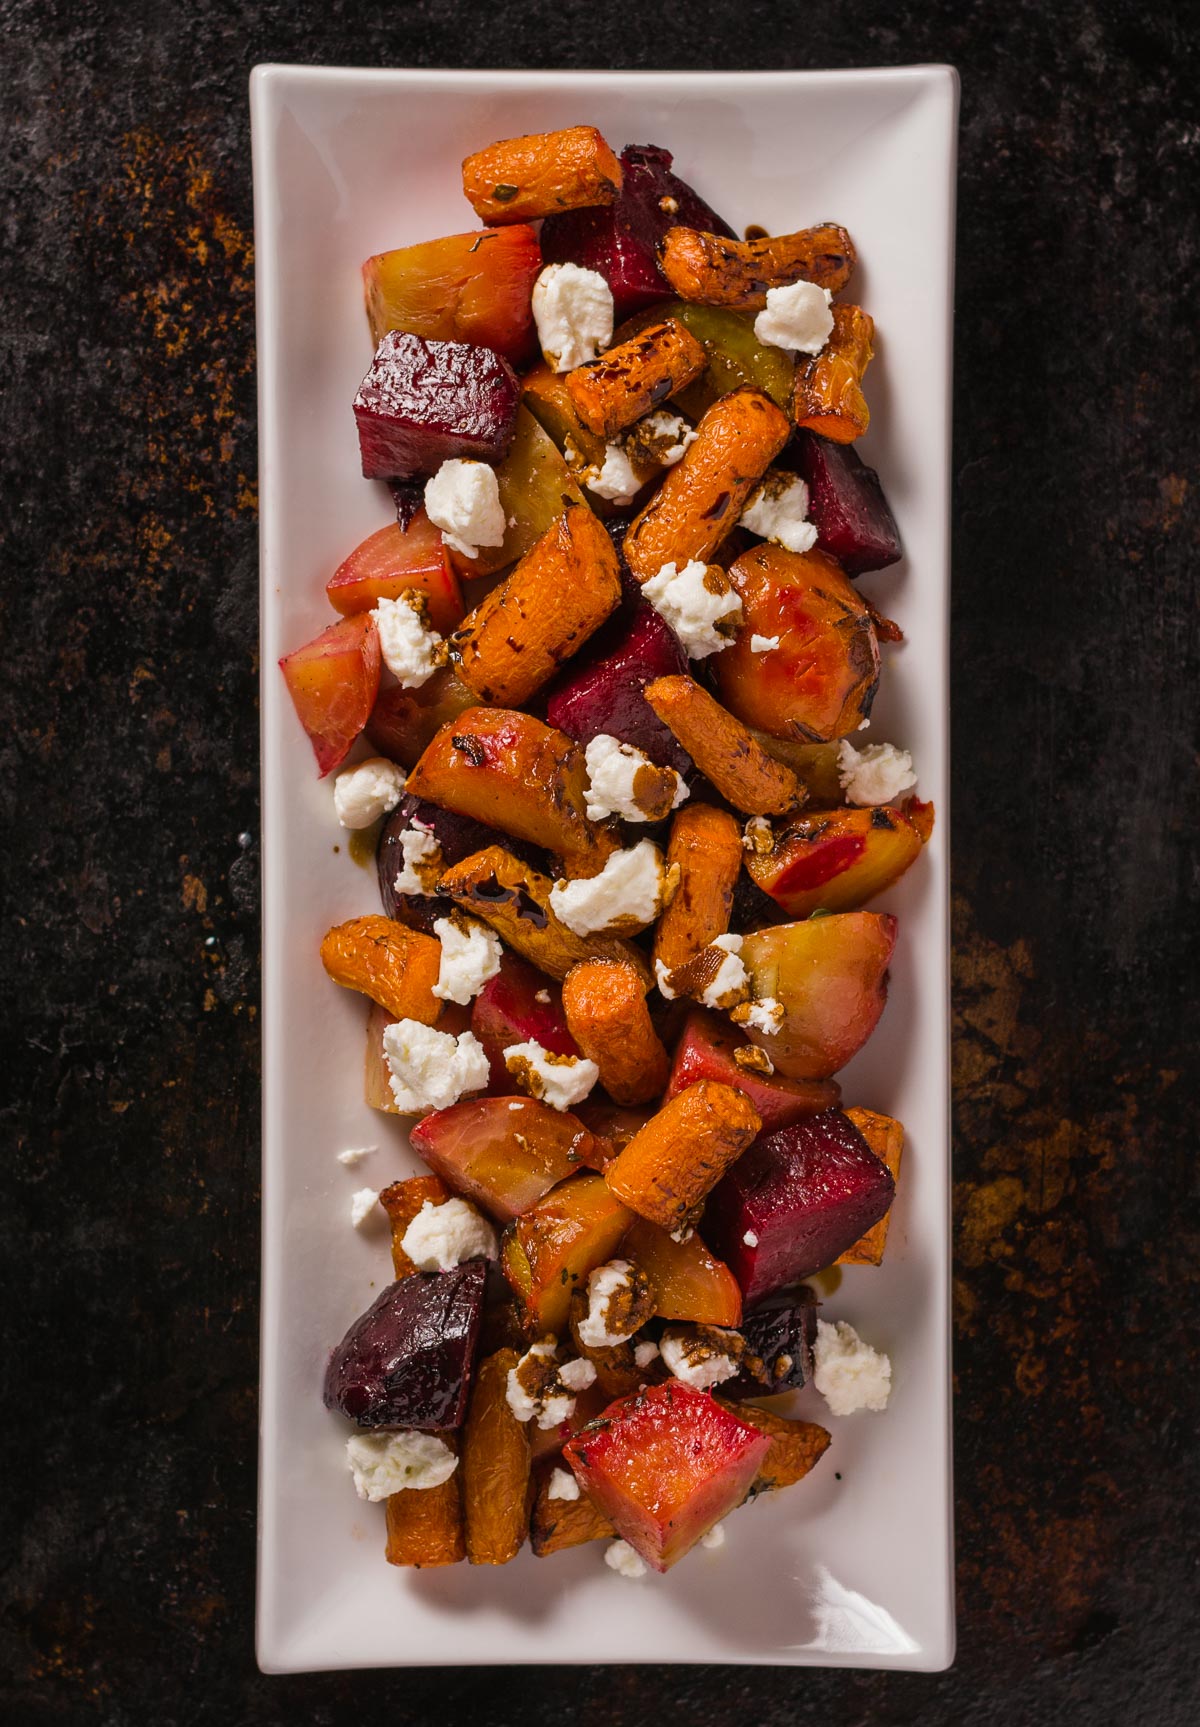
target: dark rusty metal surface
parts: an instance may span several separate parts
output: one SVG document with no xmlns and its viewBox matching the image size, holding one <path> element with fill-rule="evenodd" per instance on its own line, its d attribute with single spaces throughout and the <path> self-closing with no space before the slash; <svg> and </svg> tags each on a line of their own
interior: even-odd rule
<svg viewBox="0 0 1200 1727">
<path fill-rule="evenodd" d="M 641 10 L 596 4 L 329 6 L 3 1 L 4 678 L 5 1292 L 0 1718 L 16 1727 L 455 1721 L 731 1724 L 1180 1724 L 1200 1719 L 1196 1666 L 1198 1217 L 1194 1113 L 1196 569 L 1200 524 L 1196 420 L 1200 37 L 1194 7 L 1145 12 L 1081 1 L 905 5 L 713 0 Z M 377 64 L 843 65 L 950 59 L 964 72 L 955 449 L 956 1330 L 960 1655 L 945 1676 L 648 1669 L 261 1678 L 253 1666 L 257 1201 L 256 569 L 253 290 L 246 71 L 261 59 Z"/>
</svg>

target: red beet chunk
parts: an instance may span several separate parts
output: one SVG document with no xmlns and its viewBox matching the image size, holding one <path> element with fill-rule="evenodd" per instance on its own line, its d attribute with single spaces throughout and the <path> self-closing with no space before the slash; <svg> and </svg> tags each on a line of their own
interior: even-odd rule
<svg viewBox="0 0 1200 1727">
<path fill-rule="evenodd" d="M 659 614 L 644 601 L 639 601 L 631 614 L 623 614 L 598 642 L 590 655 L 561 680 L 547 702 L 547 721 L 582 744 L 603 732 L 644 751 L 654 763 L 686 773 L 692 761 L 643 696 L 645 685 L 656 678 L 686 673 L 688 661 L 678 640 Z"/>
<path fill-rule="evenodd" d="M 545 262 L 574 262 L 605 275 L 613 292 L 615 317 L 619 321 L 673 293 L 657 265 L 657 245 L 671 226 L 684 225 L 736 239 L 734 232 L 688 184 L 671 172 L 672 153 L 657 146 L 628 145 L 621 153 L 624 183 L 613 205 L 575 210 L 548 217 L 540 235 Z"/>
<path fill-rule="evenodd" d="M 581 1053 L 568 1029 L 562 1007 L 560 987 L 527 962 L 505 952 L 500 971 L 484 985 L 472 1003 L 471 1030 L 487 1052 L 491 1070 L 490 1088 L 501 1093 L 511 1093 L 515 1087 L 502 1058 L 505 1048 L 533 1039 L 554 1055 L 578 1057 Z"/>
<path fill-rule="evenodd" d="M 802 1119 L 831 1109 L 839 1101 L 840 1089 L 835 1080 L 795 1080 L 778 1073 L 768 1075 L 739 1066 L 734 1059 L 734 1050 L 751 1048 L 745 1035 L 722 1015 L 696 1006 L 690 1011 L 676 1049 L 664 1103 L 699 1080 L 711 1080 L 734 1087 L 747 1096 L 762 1119 L 764 1133 L 772 1133 Z"/>
<path fill-rule="evenodd" d="M 867 466 L 851 445 L 838 444 L 808 431 L 799 431 L 792 459 L 808 485 L 810 495 L 809 518 L 817 528 L 819 547 L 838 560 L 850 577 L 891 565 L 903 556 L 898 529 L 875 470 Z"/>
<path fill-rule="evenodd" d="M 478 1258 L 447 1272 L 419 1273 L 391 1284 L 352 1326 L 330 1357 L 324 1384 L 325 1406 L 338 1410 L 362 1427 L 443 1430 L 459 1427 L 464 1418 L 482 1314 L 487 1264 Z"/>
<path fill-rule="evenodd" d="M 383 337 L 354 402 L 364 477 L 392 481 L 435 472 L 444 460 L 459 457 L 498 462 L 506 455 L 513 436 L 520 393 L 519 381 L 507 360 L 490 349 L 463 343 L 432 341 L 394 330 Z"/>
<path fill-rule="evenodd" d="M 830 1264 L 887 1212 L 894 1195 L 894 1178 L 850 1120 L 838 1110 L 829 1110 L 758 1139 L 715 1188 L 709 1199 L 702 1228 L 707 1245 L 733 1270 L 748 1303 Z"/>
<path fill-rule="evenodd" d="M 497 843 L 499 832 L 474 819 L 407 794 L 382 827 L 376 849 L 376 865 L 383 913 L 408 925 L 432 933 L 434 921 L 453 912 L 455 904 L 445 896 L 396 893 L 394 882 L 404 864 L 402 837 L 417 821 L 431 830 L 441 851 L 443 864 L 447 869 L 477 851 Z M 545 863 L 544 853 L 519 841 L 504 840 L 508 850 L 540 869 Z M 538 974 L 542 985 L 547 981 Z"/>
<path fill-rule="evenodd" d="M 765 1382 L 745 1373 L 720 1385 L 721 1396 L 752 1397 L 764 1395 L 767 1389 L 773 1392 L 802 1388 L 812 1377 L 818 1303 L 811 1290 L 804 1288 L 792 1294 L 774 1296 L 743 1317 L 739 1329 L 753 1353 L 764 1362 Z"/>
</svg>

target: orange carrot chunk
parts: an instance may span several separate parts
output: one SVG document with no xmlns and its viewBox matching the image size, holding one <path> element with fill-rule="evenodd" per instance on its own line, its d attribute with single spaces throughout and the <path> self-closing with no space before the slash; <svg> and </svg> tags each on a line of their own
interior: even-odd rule
<svg viewBox="0 0 1200 1727">
<path fill-rule="evenodd" d="M 670 318 L 609 349 L 601 358 L 576 368 L 567 378 L 567 387 L 578 414 L 590 431 L 607 439 L 614 436 L 701 375 L 708 363 L 703 345 L 680 323 Z"/>
<path fill-rule="evenodd" d="M 623 178 L 620 162 L 596 127 L 580 125 L 553 132 L 532 134 L 497 142 L 467 157 L 462 164 L 463 188 L 467 199 L 483 222 L 500 224 L 527 221 L 565 210 L 613 204 Z"/>
</svg>

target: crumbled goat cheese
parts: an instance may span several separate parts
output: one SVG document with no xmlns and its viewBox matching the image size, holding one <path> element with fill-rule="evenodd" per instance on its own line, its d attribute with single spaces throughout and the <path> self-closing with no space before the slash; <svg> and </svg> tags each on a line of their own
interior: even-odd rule
<svg viewBox="0 0 1200 1727">
<path fill-rule="evenodd" d="M 539 344 L 548 363 L 556 373 L 564 373 L 595 359 L 612 341 L 614 314 L 613 295 L 605 278 L 597 272 L 569 262 L 552 264 L 542 270 L 532 289 L 532 310 L 537 328 Z"/>
<path fill-rule="evenodd" d="M 674 632 L 691 659 L 702 659 L 727 647 L 742 618 L 742 603 L 722 570 L 693 560 L 678 571 L 675 562 L 664 563 L 656 575 L 643 584 L 642 592 Z"/>
<path fill-rule="evenodd" d="M 780 646 L 780 636 L 766 636 L 756 633 L 751 636 L 750 644 L 751 652 L 756 654 L 772 652 Z"/>
<path fill-rule="evenodd" d="M 835 1415 L 844 1416 L 863 1409 L 881 1411 L 886 1408 L 890 1396 L 891 1364 L 889 1358 L 862 1341 L 852 1326 L 842 1320 L 831 1324 L 818 1319 L 814 1353 L 814 1383 Z"/>
<path fill-rule="evenodd" d="M 632 1546 L 623 1540 L 618 1540 L 611 1543 L 606 1550 L 604 1556 L 606 1565 L 622 1576 L 629 1578 L 639 1578 L 645 1575 L 647 1567 L 645 1563 Z"/>
<path fill-rule="evenodd" d="M 378 628 L 381 657 L 388 668 L 404 688 L 420 687 L 444 661 L 445 651 L 441 637 L 428 626 L 426 609 L 422 596 L 405 593 L 397 599 L 380 599 L 372 613 Z"/>
<path fill-rule="evenodd" d="M 385 1500 L 393 1493 L 407 1489 L 426 1490 L 442 1485 L 455 1471 L 459 1458 L 444 1441 L 432 1434 L 407 1432 L 357 1432 L 347 1440 L 346 1451 L 358 1498 L 377 1503 Z"/>
<path fill-rule="evenodd" d="M 765 540 L 774 542 L 795 553 L 806 553 L 817 543 L 818 529 L 808 519 L 809 489 L 801 477 L 778 470 L 771 470 L 752 494 L 740 519 L 740 525 Z"/>
<path fill-rule="evenodd" d="M 421 1271 L 447 1271 L 473 1258 L 496 1259 L 498 1251 L 496 1232 L 474 1205 L 455 1197 L 439 1204 L 425 1200 L 421 1210 L 409 1224 L 400 1242 L 401 1249 Z"/>
<path fill-rule="evenodd" d="M 580 1497 L 580 1489 L 577 1479 L 570 1471 L 555 1467 L 551 1474 L 547 1489 L 548 1500 L 577 1501 Z"/>
<path fill-rule="evenodd" d="M 440 999 L 464 1005 L 473 1000 L 485 983 L 499 972 L 503 952 L 500 940 L 490 928 L 477 920 L 460 917 L 436 919 L 432 930 L 442 944 L 438 979 L 432 988 L 432 994 Z"/>
<path fill-rule="evenodd" d="M 351 1224 L 357 1229 L 362 1227 L 373 1215 L 379 1199 L 379 1191 L 367 1187 L 354 1191 L 350 1203 Z"/>
<path fill-rule="evenodd" d="M 760 815 L 750 818 L 744 826 L 742 842 L 745 850 L 760 855 L 768 855 L 774 850 L 774 831 L 770 822 L 766 817 Z"/>
<path fill-rule="evenodd" d="M 545 1005 L 550 1003 L 551 999 L 550 992 L 546 989 L 539 989 L 535 994 L 534 999 L 537 1003 Z"/>
<path fill-rule="evenodd" d="M 521 1087 L 534 1097 L 561 1111 L 567 1111 L 589 1094 L 599 1077 L 599 1070 L 595 1062 L 579 1057 L 553 1055 L 534 1039 L 511 1045 L 504 1051 L 505 1065 Z"/>
<path fill-rule="evenodd" d="M 671 988 L 669 980 L 672 974 L 672 968 L 666 966 L 661 959 L 655 958 L 654 964 L 657 986 L 664 999 L 673 1000 L 677 998 L 677 992 Z"/>
<path fill-rule="evenodd" d="M 644 450 L 662 467 L 673 466 L 680 460 L 697 437 L 697 431 L 681 416 L 659 409 L 645 417 L 632 428 L 626 439 L 639 453 Z"/>
<path fill-rule="evenodd" d="M 757 1246 L 759 1238 L 755 1232 L 748 1230 L 743 1235 L 743 1243 L 747 1246 L 752 1248 Z"/>
<path fill-rule="evenodd" d="M 393 882 L 394 889 L 397 894 L 427 895 L 436 891 L 436 883 L 443 870 L 442 852 L 431 828 L 414 819 L 413 825 L 400 836 L 403 864 Z"/>
<path fill-rule="evenodd" d="M 662 1360 L 673 1376 L 701 1391 L 736 1376 L 739 1370 L 738 1363 L 733 1357 L 714 1345 L 712 1335 L 716 1328 L 705 1327 L 686 1330 L 669 1328 L 664 1332 L 660 1346 Z"/>
<path fill-rule="evenodd" d="M 617 1259 L 591 1270 L 587 1287 L 588 1311 L 577 1327 L 579 1341 L 591 1349 L 613 1347 L 628 1340 L 654 1312 L 654 1305 L 646 1279 L 627 1260 Z"/>
<path fill-rule="evenodd" d="M 383 1050 L 388 1067 L 393 1098 L 401 1115 L 422 1114 L 449 1107 L 465 1093 L 486 1087 L 489 1077 L 489 1062 L 484 1048 L 469 1030 L 455 1037 L 407 1018 L 385 1027 L 382 1040 Z"/>
<path fill-rule="evenodd" d="M 867 745 L 860 753 L 848 740 L 843 739 L 838 746 L 838 777 L 849 801 L 860 806 L 879 806 L 889 802 L 916 784 L 911 755 L 890 744 Z"/>
<path fill-rule="evenodd" d="M 347 1167 L 354 1167 L 368 1156 L 378 1151 L 378 1145 L 371 1145 L 357 1148 L 347 1148 L 337 1154 L 337 1161 Z"/>
<path fill-rule="evenodd" d="M 647 1369 L 659 1356 L 660 1352 L 657 1344 L 650 1339 L 635 1345 L 634 1350 L 635 1365 L 640 1369 Z"/>
<path fill-rule="evenodd" d="M 662 853 L 652 841 L 642 840 L 634 847 L 612 853 L 597 876 L 555 882 L 549 894 L 550 909 L 569 930 L 580 936 L 619 929 L 627 933 L 646 927 L 656 919 L 663 906 L 664 870 Z"/>
<path fill-rule="evenodd" d="M 716 938 L 709 946 L 723 951 L 725 955 L 716 973 L 699 998 L 703 1005 L 715 1009 L 728 1008 L 745 999 L 749 986 L 749 977 L 744 964 L 739 957 L 743 942 L 741 935 L 727 934 Z"/>
<path fill-rule="evenodd" d="M 495 470 L 485 462 L 453 457 L 445 461 L 425 485 L 424 502 L 428 518 L 441 530 L 444 544 L 469 559 L 477 557 L 481 546 L 500 546 L 504 541 L 506 524 Z"/>
<path fill-rule="evenodd" d="M 522 1422 L 535 1419 L 540 1430 L 547 1431 L 568 1420 L 574 1411 L 577 1393 L 594 1383 L 596 1374 L 595 1366 L 581 1357 L 561 1363 L 557 1361 L 557 1338 L 548 1336 L 532 1346 L 507 1374 L 506 1399 L 513 1415 Z"/>
<path fill-rule="evenodd" d="M 369 827 L 397 806 L 405 790 L 406 776 L 403 769 L 384 757 L 371 757 L 339 772 L 334 780 L 334 805 L 337 818 L 343 828 L 357 830 Z"/>
<path fill-rule="evenodd" d="M 767 290 L 765 308 L 755 319 L 754 332 L 760 343 L 812 355 L 818 354 L 825 345 L 834 326 L 831 304 L 831 292 L 807 281 L 798 282 Z"/>
<path fill-rule="evenodd" d="M 658 811 L 649 814 L 637 798 L 637 777 L 647 771 L 657 779 L 664 772 L 670 772 L 676 781 L 671 809 L 679 807 L 689 796 L 688 787 L 680 775 L 673 770 L 659 769 L 643 751 L 606 733 L 599 733 L 589 741 L 585 750 L 588 784 L 585 792 L 587 817 L 597 822 L 615 814 L 630 822 L 644 822 L 658 818 Z"/>
<path fill-rule="evenodd" d="M 580 477 L 587 489 L 600 497 L 619 505 L 630 504 L 644 482 L 634 469 L 622 444 L 609 442 L 606 446 L 604 463 L 598 468 L 593 465 L 585 470 Z"/>
<path fill-rule="evenodd" d="M 774 997 L 763 997 L 743 1004 L 736 1010 L 734 1016 L 737 1023 L 744 1027 L 756 1030 L 765 1035 L 775 1035 L 780 1029 L 784 1016 L 783 1004 Z"/>
<path fill-rule="evenodd" d="M 718 1549 L 724 1546 L 726 1541 L 725 1529 L 723 1522 L 715 1525 L 706 1532 L 701 1538 L 700 1545 L 707 1549 Z"/>
</svg>

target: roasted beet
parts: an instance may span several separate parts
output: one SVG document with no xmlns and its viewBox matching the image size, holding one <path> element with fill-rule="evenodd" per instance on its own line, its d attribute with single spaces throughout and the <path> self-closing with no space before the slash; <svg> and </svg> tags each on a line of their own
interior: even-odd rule
<svg viewBox="0 0 1200 1727">
<path fill-rule="evenodd" d="M 810 489 L 809 518 L 818 529 L 818 545 L 837 560 L 851 577 L 896 563 L 903 555 L 898 529 L 875 470 L 866 465 L 851 444 L 837 444 L 810 431 L 799 430 L 787 459 L 802 475 Z"/>
<path fill-rule="evenodd" d="M 482 1315 L 487 1265 L 478 1258 L 447 1272 L 418 1273 L 391 1284 L 353 1325 L 331 1355 L 324 1381 L 325 1406 L 338 1410 L 362 1427 L 443 1430 L 459 1427 L 464 1417 Z"/>
<path fill-rule="evenodd" d="M 839 1101 L 839 1088 L 834 1080 L 792 1080 L 782 1075 L 738 1064 L 735 1051 L 752 1060 L 761 1058 L 745 1036 L 725 1015 L 693 1006 L 677 1043 L 664 1103 L 699 1080 L 711 1080 L 738 1088 L 747 1096 L 762 1119 L 764 1133 L 772 1133 L 796 1121 L 830 1109 Z"/>
<path fill-rule="evenodd" d="M 446 868 L 497 842 L 498 832 L 471 818 L 407 794 L 382 827 L 375 853 L 381 899 L 385 914 L 414 927 L 432 931 L 433 922 L 453 910 L 453 902 L 444 897 L 397 894 L 394 885 L 396 876 L 405 865 L 401 836 L 417 822 L 431 829 Z M 542 854 L 518 841 L 510 841 L 507 847 L 522 859 L 540 867 L 544 862 Z"/>
<path fill-rule="evenodd" d="M 759 1139 L 738 1161 L 709 1196 L 702 1227 L 704 1238 L 735 1274 L 748 1303 L 828 1265 L 886 1213 L 894 1197 L 894 1178 L 850 1120 L 838 1110 L 829 1110 Z"/>
<path fill-rule="evenodd" d="M 671 172 L 672 153 L 657 146 L 629 145 L 620 153 L 624 182 L 614 204 L 554 214 L 545 220 L 540 237 L 545 262 L 574 262 L 605 275 L 613 292 L 615 315 L 618 321 L 673 293 L 657 265 L 657 244 L 671 226 L 682 225 L 737 238 L 733 231 L 688 184 Z"/>
<path fill-rule="evenodd" d="M 392 481 L 435 472 L 444 460 L 460 457 L 496 462 L 504 458 L 513 437 L 521 386 L 510 364 L 492 350 L 463 343 L 430 341 L 395 330 L 384 336 L 354 401 L 364 477 Z"/>
<path fill-rule="evenodd" d="M 422 483 L 415 480 L 390 482 L 389 488 L 395 506 L 397 522 L 402 531 L 407 531 L 423 506 L 424 494 Z"/>
<path fill-rule="evenodd" d="M 488 1054 L 491 1071 L 491 1089 L 511 1094 L 515 1087 L 502 1058 L 504 1050 L 514 1044 L 534 1040 L 554 1055 L 578 1057 L 581 1052 L 568 1031 L 562 1007 L 561 986 L 515 955 L 505 952 L 499 973 L 486 982 L 472 1003 L 471 1029 Z"/>
<path fill-rule="evenodd" d="M 642 749 L 653 762 L 685 773 L 691 766 L 690 758 L 648 704 L 643 693 L 646 684 L 657 678 L 687 672 L 686 655 L 670 628 L 652 607 L 640 599 L 630 613 L 623 614 L 598 638 L 594 652 L 561 680 L 547 702 L 547 720 L 582 744 L 602 732 Z"/>
<path fill-rule="evenodd" d="M 765 1382 L 745 1373 L 720 1385 L 721 1395 L 735 1397 L 763 1396 L 766 1390 L 774 1392 L 802 1388 L 812 1377 L 818 1303 L 811 1289 L 803 1289 L 771 1297 L 751 1312 L 745 1314 L 738 1328 L 752 1351 L 764 1364 Z"/>
</svg>

